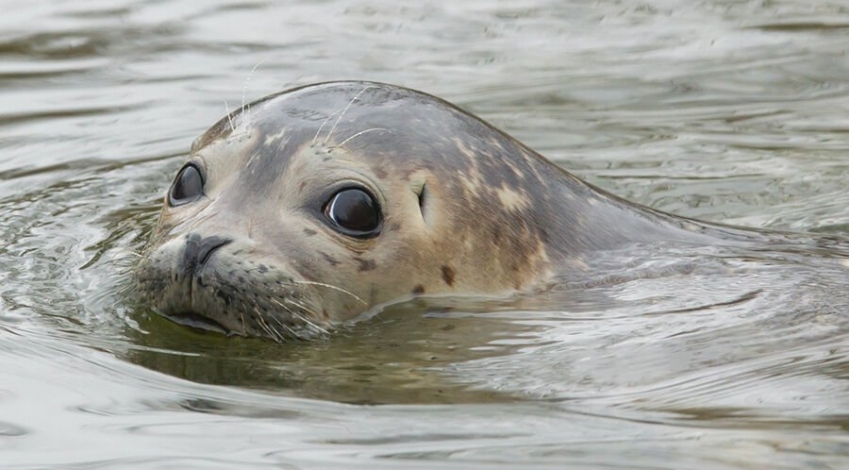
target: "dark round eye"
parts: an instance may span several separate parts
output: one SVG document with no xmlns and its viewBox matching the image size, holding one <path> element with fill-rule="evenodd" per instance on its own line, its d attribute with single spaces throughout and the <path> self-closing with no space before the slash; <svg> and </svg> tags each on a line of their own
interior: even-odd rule
<svg viewBox="0 0 849 470">
<path fill-rule="evenodd" d="M 171 206 L 178 206 L 193 201 L 202 195 L 204 182 L 199 170 L 194 164 L 188 164 L 181 169 L 176 178 L 169 192 L 168 201 Z"/>
<path fill-rule="evenodd" d="M 381 222 L 381 214 L 378 206 L 372 195 L 362 189 L 349 188 L 337 192 L 324 207 L 324 214 L 338 230 L 347 235 L 362 238 L 368 238 L 378 234 Z"/>
</svg>

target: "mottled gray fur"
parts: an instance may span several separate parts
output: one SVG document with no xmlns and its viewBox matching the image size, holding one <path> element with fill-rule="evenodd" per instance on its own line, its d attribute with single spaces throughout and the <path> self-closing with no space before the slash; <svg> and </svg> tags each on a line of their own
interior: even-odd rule
<svg viewBox="0 0 849 470">
<path fill-rule="evenodd" d="M 288 336 L 309 336 L 382 303 L 420 294 L 500 294 L 536 288 L 556 278 L 580 278 L 600 254 L 632 245 L 703 244 L 710 240 L 709 227 L 634 205 L 584 183 L 486 122 L 436 97 L 396 86 L 363 82 L 338 82 L 308 86 L 270 96 L 222 119 L 193 143 L 190 159 L 205 175 L 204 195 L 197 201 L 178 207 L 165 206 L 150 245 L 137 270 L 138 288 L 155 309 L 167 315 L 199 314 L 235 334 L 265 336 L 279 341 Z M 337 233 L 325 220 L 321 209 L 334 192 L 351 183 L 367 187 L 377 197 L 384 219 L 380 236 L 360 241 Z M 197 269 L 186 270 L 184 252 L 191 237 L 232 238 Z M 743 239 L 750 235 L 728 231 L 726 235 Z"/>
</svg>

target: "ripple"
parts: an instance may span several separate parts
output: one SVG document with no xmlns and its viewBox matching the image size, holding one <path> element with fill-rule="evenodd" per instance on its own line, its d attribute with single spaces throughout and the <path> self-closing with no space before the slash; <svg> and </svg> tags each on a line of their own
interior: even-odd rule
<svg viewBox="0 0 849 470">
<path fill-rule="evenodd" d="M 0 421 L 0 437 L 21 437 L 26 435 L 29 433 L 26 428 L 16 425 L 16 424 Z"/>
<path fill-rule="evenodd" d="M 450 312 L 415 303 L 398 304 L 323 341 L 282 345 L 201 335 L 148 314 L 132 302 L 127 272 L 152 229 L 163 192 L 194 138 L 237 103 L 307 82 L 355 78 L 393 82 L 430 91 L 472 110 L 600 187 L 662 210 L 716 221 L 843 235 L 849 226 L 846 165 L 849 93 L 845 7 L 840 2 L 596 1 L 462 2 L 412 5 L 382 0 L 268 3 L 123 0 L 116 2 L 11 2 L 0 16 L 0 100 L 0 266 L 0 441 L 4 468 L 564 468 L 845 468 L 847 461 L 847 291 L 844 247 L 837 243 L 777 243 L 771 252 L 669 252 L 650 268 L 662 272 L 666 261 L 678 262 L 667 276 L 633 276 L 627 260 L 609 264 L 611 277 L 584 280 L 550 300 L 536 298 L 538 310 L 493 302 L 478 305 L 443 299 Z"/>
</svg>

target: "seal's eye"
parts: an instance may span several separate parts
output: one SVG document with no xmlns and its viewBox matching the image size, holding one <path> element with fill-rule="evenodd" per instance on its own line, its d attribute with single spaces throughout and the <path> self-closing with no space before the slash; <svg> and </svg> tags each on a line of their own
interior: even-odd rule
<svg viewBox="0 0 849 470">
<path fill-rule="evenodd" d="M 372 196 L 364 190 L 353 188 L 348 188 L 337 192 L 324 207 L 324 214 L 338 230 L 347 235 L 359 238 L 367 238 L 375 236 L 379 233 L 381 215 L 378 205 Z"/>
<path fill-rule="evenodd" d="M 199 170 L 194 164 L 188 164 L 181 169 L 176 178 L 169 192 L 168 201 L 171 206 L 178 206 L 192 201 L 199 197 L 202 193 L 204 182 Z"/>
</svg>

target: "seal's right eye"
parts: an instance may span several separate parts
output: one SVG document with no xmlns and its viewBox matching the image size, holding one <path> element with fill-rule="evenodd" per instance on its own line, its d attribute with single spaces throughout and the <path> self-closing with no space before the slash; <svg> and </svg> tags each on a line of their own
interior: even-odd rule
<svg viewBox="0 0 849 470">
<path fill-rule="evenodd" d="M 381 223 L 381 213 L 378 204 L 368 192 L 357 188 L 348 188 L 337 192 L 325 206 L 323 212 L 335 228 L 345 234 L 357 238 L 370 238 L 379 234 Z"/>
<path fill-rule="evenodd" d="M 181 169 L 176 178 L 169 192 L 168 201 L 171 206 L 178 206 L 193 201 L 202 195 L 204 183 L 202 176 L 198 168 L 193 164 L 188 164 Z"/>
</svg>

